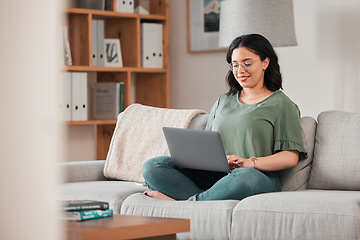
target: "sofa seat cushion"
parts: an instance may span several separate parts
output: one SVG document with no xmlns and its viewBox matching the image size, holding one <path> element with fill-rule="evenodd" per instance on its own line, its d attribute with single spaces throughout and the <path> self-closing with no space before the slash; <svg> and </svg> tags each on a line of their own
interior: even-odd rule
<svg viewBox="0 0 360 240">
<path fill-rule="evenodd" d="M 92 200 L 105 201 L 109 203 L 109 207 L 113 210 L 115 214 L 119 214 L 121 205 L 126 198 L 130 195 L 134 193 L 143 192 L 148 189 L 148 188 L 135 183 L 122 181 L 93 181 L 89 182 L 81 182 L 65 183 L 61 185 L 62 196 L 62 200 Z"/>
<path fill-rule="evenodd" d="M 232 210 L 239 201 L 234 200 L 193 202 L 191 201 L 165 201 L 151 198 L 141 194 L 134 194 L 127 198 L 124 202 L 121 208 L 121 214 L 161 217 L 184 218 L 190 219 L 191 229 L 190 233 L 181 233 L 176 235 L 180 239 L 204 239 L 208 240 L 213 239 L 226 239 L 230 237 L 230 231 Z M 229 236 L 226 238 L 223 236 Z"/>
<path fill-rule="evenodd" d="M 316 189 L 341 190 L 360 190 L 360 150 L 359 146 L 360 138 L 360 114 L 338 111 L 330 111 L 326 112 L 322 112 L 318 117 L 318 122 L 316 134 L 316 143 L 314 153 L 314 157 L 309 182 L 309 188 Z"/>
<path fill-rule="evenodd" d="M 262 194 L 246 198 L 242 201 L 234 208 L 231 235 L 232 239 L 237 239 L 238 236 L 242 236 L 242 239 L 324 239 L 328 240 L 333 239 L 360 239 L 360 191 L 333 191 L 311 190 L 304 190 L 306 191 L 285 192 Z"/>
</svg>

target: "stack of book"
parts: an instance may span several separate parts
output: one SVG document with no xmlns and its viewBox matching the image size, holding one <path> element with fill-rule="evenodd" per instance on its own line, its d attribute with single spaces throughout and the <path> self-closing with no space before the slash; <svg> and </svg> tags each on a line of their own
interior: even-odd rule
<svg viewBox="0 0 360 240">
<path fill-rule="evenodd" d="M 124 110 L 124 82 L 95 82 L 93 97 L 94 95 L 94 101 L 93 118 L 97 120 L 110 119 L 116 119 L 120 113 Z"/>
<path fill-rule="evenodd" d="M 109 217 L 113 215 L 113 210 L 109 209 L 109 205 L 107 202 L 88 200 L 76 200 L 72 201 L 64 201 L 63 204 L 63 220 L 72 221 L 81 221 L 91 219 Z"/>
</svg>

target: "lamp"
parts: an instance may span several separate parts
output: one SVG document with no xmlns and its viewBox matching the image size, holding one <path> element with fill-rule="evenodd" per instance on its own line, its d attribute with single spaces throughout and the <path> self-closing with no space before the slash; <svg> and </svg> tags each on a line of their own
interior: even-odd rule
<svg viewBox="0 0 360 240">
<path fill-rule="evenodd" d="M 294 26 L 293 5 L 293 0 L 223 0 L 221 3 L 220 18 L 219 41 L 219 47 L 228 47 L 232 41 L 237 37 L 244 34 L 258 33 L 267 38 L 274 47 L 289 46 L 293 46 L 297 45 Z"/>
</svg>

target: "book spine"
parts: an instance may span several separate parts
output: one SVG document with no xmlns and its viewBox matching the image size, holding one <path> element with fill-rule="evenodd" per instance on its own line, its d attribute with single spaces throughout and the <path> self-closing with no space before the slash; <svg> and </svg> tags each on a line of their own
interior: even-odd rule
<svg viewBox="0 0 360 240">
<path fill-rule="evenodd" d="M 78 212 L 79 214 L 79 218 L 80 222 L 82 220 L 94 219 L 99 218 L 109 217 L 113 215 L 113 211 L 112 209 L 108 209 L 106 210 L 98 210 L 86 211 L 82 211 Z"/>
<path fill-rule="evenodd" d="M 109 205 L 106 203 L 101 203 L 97 204 L 88 204 L 80 205 L 80 204 L 72 206 L 65 206 L 64 209 L 66 211 L 70 211 L 87 210 L 105 210 L 109 208 Z"/>
<path fill-rule="evenodd" d="M 120 82 L 120 113 L 124 111 L 124 83 L 122 82 Z"/>
</svg>

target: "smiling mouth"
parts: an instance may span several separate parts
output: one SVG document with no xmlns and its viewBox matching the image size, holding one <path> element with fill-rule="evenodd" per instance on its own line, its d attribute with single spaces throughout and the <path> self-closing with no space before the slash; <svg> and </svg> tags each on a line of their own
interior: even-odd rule
<svg viewBox="0 0 360 240">
<path fill-rule="evenodd" d="M 242 76 L 238 79 L 243 82 L 244 81 L 245 81 L 250 77 L 248 76 Z"/>
</svg>

